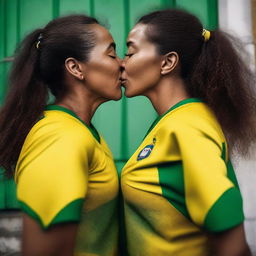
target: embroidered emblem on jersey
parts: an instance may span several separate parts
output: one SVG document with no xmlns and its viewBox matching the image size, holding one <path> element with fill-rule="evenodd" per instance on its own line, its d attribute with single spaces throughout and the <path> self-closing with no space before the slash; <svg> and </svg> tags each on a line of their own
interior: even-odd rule
<svg viewBox="0 0 256 256">
<path fill-rule="evenodd" d="M 148 157 L 151 153 L 153 149 L 154 145 L 156 141 L 156 140 L 155 136 L 153 139 L 153 143 L 144 147 L 140 152 L 137 158 L 138 161 Z"/>
</svg>

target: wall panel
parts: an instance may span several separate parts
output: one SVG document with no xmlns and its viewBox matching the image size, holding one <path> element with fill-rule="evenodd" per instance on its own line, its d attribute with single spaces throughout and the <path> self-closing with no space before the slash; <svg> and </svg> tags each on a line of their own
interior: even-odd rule
<svg viewBox="0 0 256 256">
<path fill-rule="evenodd" d="M 13 179 L 6 179 L 5 182 L 5 208 L 13 209 L 18 208 L 19 208 L 19 204 L 16 198 L 16 185 Z"/>
<path fill-rule="evenodd" d="M 3 209 L 7 208 L 6 207 L 5 200 L 5 183 L 3 178 L 2 169 L 0 169 L 0 212 L 2 208 Z"/>
<path fill-rule="evenodd" d="M 8 29 L 8 33 L 6 33 L 6 57 L 10 57 L 13 56 L 15 49 L 19 40 L 19 32 L 17 28 L 17 26 L 18 22 L 19 22 L 17 13 L 18 11 L 18 0 L 13 0 L 11 1 L 5 1 L 6 3 L 6 16 L 5 14 L 6 22 L 6 28 Z"/>
<path fill-rule="evenodd" d="M 185 9 L 196 15 L 202 22 L 205 27 L 210 30 L 216 29 L 218 24 L 217 0 L 193 0 L 193 4 L 191 4 L 191 1 L 185 0 L 176 0 L 176 7 Z"/>
<path fill-rule="evenodd" d="M 0 102 L 1 104 L 4 96 L 5 80 L 5 63 L 3 60 L 5 57 L 5 31 L 6 27 L 5 22 L 5 2 L 4 0 L 0 0 Z M 5 188 L 3 178 L 2 169 L 0 169 L 0 209 L 6 208 L 5 207 Z"/>
<path fill-rule="evenodd" d="M 112 150 L 113 153 L 116 160 L 119 159 L 123 159 L 126 145 L 125 141 L 122 141 L 122 134 L 124 130 L 123 128 L 125 125 L 122 121 L 122 116 L 125 115 L 123 107 L 122 107 L 125 103 L 125 99 L 116 102 L 112 101 L 103 104 L 97 111 L 94 117 L 93 122 L 99 130 L 104 136 Z M 109 29 L 117 46 L 117 53 L 120 57 L 124 57 L 123 56 L 125 41 L 125 8 L 124 1 L 106 1 L 94 0 L 94 16 L 98 19 L 101 24 Z M 110 15 L 110 14 L 114 12 L 114 15 Z"/>
<path fill-rule="evenodd" d="M 184 8 L 199 16 L 206 28 L 211 29 L 216 28 L 218 24 L 217 5 L 217 0 L 125 0 L 28 0 L 0 0 L 0 103 L 2 102 L 6 91 L 6 75 L 11 62 L 2 61 L 4 58 L 12 56 L 17 43 L 28 33 L 34 29 L 43 26 L 51 20 L 52 18 L 73 13 L 83 13 L 94 16 L 104 25 L 109 28 L 117 45 L 117 53 L 122 59 L 126 50 L 125 44 L 127 35 L 129 31 L 134 25 L 140 16 L 151 11 L 168 7 Z M 104 136 L 109 145 L 112 150 L 119 170 L 139 145 L 149 127 L 157 115 L 148 99 L 142 96 L 128 99 L 124 97 L 118 102 L 111 101 L 106 103 L 99 107 L 93 119 L 93 122 L 97 128 Z M 15 186 L 13 181 L 3 181 L 0 176 L 0 207 L 14 208 L 17 207 L 15 199 Z"/>
<path fill-rule="evenodd" d="M 19 34 L 20 39 L 21 39 L 30 32 L 34 29 L 45 26 L 45 24 L 49 22 L 53 17 L 53 1 L 51 0 L 43 0 L 45 1 L 39 0 L 19 0 L 19 7 L 18 14 L 19 20 L 18 29 L 20 32 L 20 36 Z"/>
<path fill-rule="evenodd" d="M 59 4 L 59 15 L 66 15 L 76 13 L 81 13 L 89 15 L 91 15 L 92 11 L 92 7 L 93 5 L 92 1 L 88 0 L 72 0 L 74 1 L 66 0 L 57 0 L 60 1 L 56 4 Z"/>
<path fill-rule="evenodd" d="M 6 63 L 4 59 L 5 59 L 6 55 L 6 18 L 5 20 L 6 5 L 5 0 L 0 0 L 0 86 L 0 103 L 2 103 L 5 93 L 5 78 L 6 74 L 5 73 L 6 67 Z"/>
</svg>

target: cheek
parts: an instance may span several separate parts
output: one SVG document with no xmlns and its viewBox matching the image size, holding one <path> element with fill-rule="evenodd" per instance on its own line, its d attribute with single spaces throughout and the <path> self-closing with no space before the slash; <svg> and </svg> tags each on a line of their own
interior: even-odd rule
<svg viewBox="0 0 256 256">
<path fill-rule="evenodd" d="M 115 59 L 108 58 L 110 59 L 103 59 L 99 62 L 90 62 L 86 69 L 85 73 L 87 88 L 96 95 L 106 99 L 117 100 L 122 97 L 122 93 L 119 79 L 120 75 L 120 67 L 118 61 Z"/>
<path fill-rule="evenodd" d="M 120 68 L 118 62 L 114 59 L 108 59 L 110 60 L 106 60 L 99 62 L 95 63 L 97 62 L 91 64 L 89 70 L 87 70 L 88 78 L 90 78 L 90 81 L 97 83 L 104 84 L 108 83 L 112 83 L 117 80 L 119 79 Z"/>
<path fill-rule="evenodd" d="M 156 84 L 160 76 L 160 64 L 159 60 L 155 57 L 154 56 L 145 58 L 141 57 L 135 57 L 135 55 L 133 59 L 133 57 L 128 60 L 125 67 L 126 72 L 128 81 L 130 86 L 139 88 L 140 87 L 145 87 L 145 90 L 146 89 Z"/>
</svg>

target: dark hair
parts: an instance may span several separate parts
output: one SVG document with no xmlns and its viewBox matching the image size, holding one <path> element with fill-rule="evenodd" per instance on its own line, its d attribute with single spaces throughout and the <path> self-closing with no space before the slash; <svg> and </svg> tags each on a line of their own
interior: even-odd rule
<svg viewBox="0 0 256 256">
<path fill-rule="evenodd" d="M 256 125 L 255 121 L 256 113 L 256 103 L 254 87 L 255 85 L 255 77 L 239 55 L 236 46 L 231 42 L 237 42 L 237 40 L 218 30 L 210 31 L 210 38 L 207 42 L 202 35 L 203 27 L 200 21 L 194 16 L 182 10 L 170 9 L 153 12 L 142 17 L 138 22 L 149 25 L 146 31 L 148 40 L 155 44 L 158 50 L 159 54 L 165 54 L 174 50 L 179 55 L 180 63 L 180 75 L 184 79 L 187 91 L 191 97 L 198 97 L 204 100 L 214 112 L 222 127 L 228 142 L 230 150 L 236 150 L 245 156 L 250 147 L 256 140 Z"/>
<path fill-rule="evenodd" d="M 36 123 L 42 114 L 47 103 L 49 90 L 57 99 L 66 91 L 64 77 L 65 60 L 69 57 L 73 57 L 80 61 L 87 61 L 90 51 L 95 44 L 95 37 L 93 31 L 86 25 L 93 24 L 98 24 L 96 19 L 83 15 L 71 15 L 69 16 L 61 17 L 53 20 L 47 24 L 45 28 L 35 30 L 26 37 L 17 48 L 9 79 L 10 88 L 5 103 L 0 112 L 0 165 L 6 169 L 8 174 L 12 174 L 25 139 L 32 126 Z"/>
</svg>

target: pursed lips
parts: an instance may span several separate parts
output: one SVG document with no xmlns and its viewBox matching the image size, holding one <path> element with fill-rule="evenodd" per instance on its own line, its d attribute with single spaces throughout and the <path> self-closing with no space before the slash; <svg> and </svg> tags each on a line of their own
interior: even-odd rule
<svg viewBox="0 0 256 256">
<path fill-rule="evenodd" d="M 120 78 L 121 83 L 123 84 L 128 80 L 124 77 L 123 73 Z"/>
</svg>

